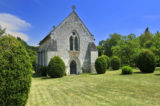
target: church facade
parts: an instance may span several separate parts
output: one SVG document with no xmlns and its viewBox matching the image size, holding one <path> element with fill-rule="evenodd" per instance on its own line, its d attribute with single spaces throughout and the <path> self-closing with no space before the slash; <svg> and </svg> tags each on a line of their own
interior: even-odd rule
<svg viewBox="0 0 160 106">
<path fill-rule="evenodd" d="M 95 73 L 95 61 L 98 56 L 98 51 L 94 42 L 94 37 L 87 28 L 81 20 L 75 11 L 75 7 L 72 7 L 73 10 L 69 16 L 64 20 L 56 27 L 53 27 L 52 31 L 39 43 L 40 47 L 38 51 L 38 56 L 37 61 L 38 59 L 38 65 L 43 66 L 47 66 L 49 63 L 51 58 L 55 56 L 60 56 L 63 60 L 65 64 L 66 68 L 66 73 L 67 75 L 74 74 L 79 74 L 84 72 L 88 72 Z"/>
</svg>

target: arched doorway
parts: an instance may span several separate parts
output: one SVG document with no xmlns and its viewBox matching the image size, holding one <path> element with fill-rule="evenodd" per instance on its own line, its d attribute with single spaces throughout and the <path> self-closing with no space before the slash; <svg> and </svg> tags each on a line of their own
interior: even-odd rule
<svg viewBox="0 0 160 106">
<path fill-rule="evenodd" d="M 77 65 L 75 61 L 73 61 L 75 60 L 71 61 L 70 66 L 70 74 L 76 74 L 77 72 Z"/>
</svg>

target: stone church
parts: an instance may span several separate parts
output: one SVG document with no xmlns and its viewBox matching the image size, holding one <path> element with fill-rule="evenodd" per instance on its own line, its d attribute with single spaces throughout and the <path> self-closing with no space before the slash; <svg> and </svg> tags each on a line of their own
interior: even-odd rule
<svg viewBox="0 0 160 106">
<path fill-rule="evenodd" d="M 93 73 L 96 72 L 95 69 L 95 61 L 98 56 L 98 51 L 94 42 L 94 37 L 87 28 L 79 17 L 75 11 L 75 6 L 72 6 L 73 11 L 71 12 L 69 16 L 60 23 L 57 27 L 53 27 L 52 31 L 39 43 L 40 47 L 38 51 L 38 65 L 45 66 L 47 66 L 50 61 L 51 58 L 55 56 L 60 56 L 63 60 L 65 64 L 66 68 L 66 73 L 67 75 L 74 74 L 79 74 L 85 72 L 89 72 Z"/>
</svg>

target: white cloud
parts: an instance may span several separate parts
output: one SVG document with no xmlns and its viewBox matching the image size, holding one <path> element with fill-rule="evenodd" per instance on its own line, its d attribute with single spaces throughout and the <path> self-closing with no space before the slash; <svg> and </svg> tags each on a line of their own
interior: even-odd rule
<svg viewBox="0 0 160 106">
<path fill-rule="evenodd" d="M 19 37 L 24 40 L 27 41 L 29 38 L 27 34 L 21 33 L 21 31 L 22 31 L 32 26 L 31 25 L 31 24 L 27 22 L 26 21 L 21 19 L 18 17 L 11 14 L 4 13 L 0 13 L 0 26 L 1 24 L 2 28 L 6 28 L 6 33 L 12 34 L 14 36 Z"/>
</svg>

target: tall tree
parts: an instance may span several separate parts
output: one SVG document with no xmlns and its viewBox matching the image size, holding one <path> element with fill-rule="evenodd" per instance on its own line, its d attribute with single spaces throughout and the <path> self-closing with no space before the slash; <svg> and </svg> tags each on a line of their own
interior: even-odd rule
<svg viewBox="0 0 160 106">
<path fill-rule="evenodd" d="M 160 66 L 160 32 L 157 32 L 154 37 L 154 41 L 152 46 L 151 47 L 152 52 L 155 54 L 156 58 L 156 62 L 157 66 Z"/>
<path fill-rule="evenodd" d="M 25 41 L 18 37 L 19 38 L 17 38 L 26 49 L 31 59 L 33 71 L 34 69 L 36 72 L 37 58 L 37 52 L 39 47 L 29 46 Z"/>
<path fill-rule="evenodd" d="M 110 38 L 108 38 L 104 44 L 104 52 L 107 56 L 111 57 L 112 55 L 112 49 L 111 51 L 112 46 L 116 46 L 117 45 L 119 40 L 120 40 L 122 36 L 116 33 L 113 34 L 112 35 L 111 33 Z"/>
<path fill-rule="evenodd" d="M 117 45 L 118 46 L 113 46 L 112 49 L 113 55 L 118 56 L 121 60 L 123 65 L 126 64 L 133 66 L 135 66 L 135 62 L 136 58 L 137 57 L 140 50 L 140 46 L 138 40 L 136 39 L 131 39 L 131 34 L 127 36 L 123 36 L 121 40 L 120 39 Z M 133 33 L 132 36 L 134 36 Z"/>
<path fill-rule="evenodd" d="M 143 35 L 142 33 L 141 36 L 139 38 L 141 47 L 145 47 L 146 45 L 147 48 L 151 46 L 152 44 L 151 43 L 153 40 L 153 34 L 150 32 L 148 27 L 147 27 Z"/>
<path fill-rule="evenodd" d="M 97 45 L 98 52 L 98 56 L 100 56 L 104 54 L 103 48 L 100 44 L 98 47 Z"/>
</svg>

